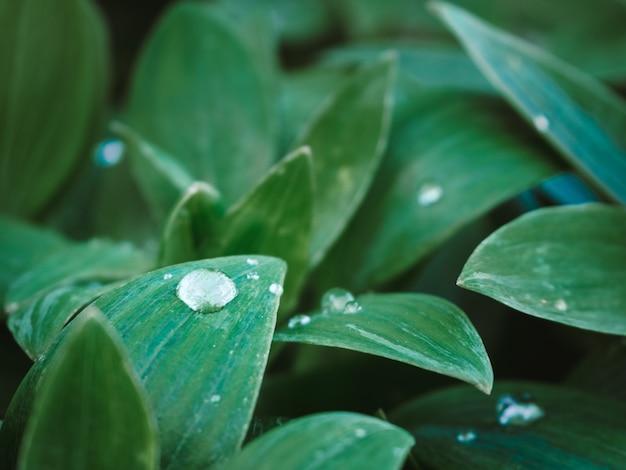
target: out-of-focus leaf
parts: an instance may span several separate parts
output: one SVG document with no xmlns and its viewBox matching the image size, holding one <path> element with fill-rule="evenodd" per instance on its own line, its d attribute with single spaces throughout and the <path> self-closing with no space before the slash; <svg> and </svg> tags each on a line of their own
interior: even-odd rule
<svg viewBox="0 0 626 470">
<path fill-rule="evenodd" d="M 81 153 L 89 144 L 103 108 L 107 80 L 106 63 L 107 55 L 106 36 L 101 19 L 88 0 L 62 0 L 54 3 L 37 0 L 1 0 L 0 5 L 0 71 L 0 144 L 0 208 L 2 212 L 30 215 L 41 209 L 67 179 Z"/>
<path fill-rule="evenodd" d="M 103 469 L 120 468 L 157 469 L 159 457 L 156 422 L 148 400 L 116 333 L 96 309 L 90 309 L 72 324 L 71 330 L 55 353 L 37 392 L 32 414 L 27 426 L 21 449 L 18 468 L 22 470 L 50 468 L 77 469 Z"/>
<path fill-rule="evenodd" d="M 459 8 L 443 2 L 434 2 L 434 10 L 464 45 L 476 63 L 493 85 L 569 162 L 582 171 L 614 199 L 626 203 L 626 141 L 623 130 L 626 125 L 626 106 L 622 100 L 599 82 L 531 45 L 491 26 Z"/>
<path fill-rule="evenodd" d="M 146 271 L 153 266 L 153 262 L 142 252 L 127 243 L 118 244 L 103 240 L 93 240 L 87 243 L 70 247 L 63 250 L 56 251 L 24 273 L 12 283 L 6 295 L 5 310 L 10 313 L 43 295 L 62 286 L 83 285 L 91 282 L 102 283 L 123 279 Z"/>
<path fill-rule="evenodd" d="M 592 469 L 621 467 L 626 456 L 626 436 L 623 431 L 623 417 L 626 412 L 626 405 L 620 402 L 562 387 L 527 383 L 509 382 L 495 385 L 493 396 L 489 397 L 480 394 L 468 387 L 456 387 L 422 397 L 402 407 L 389 415 L 390 421 L 410 431 L 417 440 L 413 452 L 419 464 L 429 468 L 470 468 L 491 469 L 514 468 L 584 468 Z M 538 407 L 544 413 L 543 417 L 523 425 L 509 424 L 505 426 L 498 423 L 497 401 L 504 395 L 510 395 Z"/>
<path fill-rule="evenodd" d="M 626 269 L 626 210 L 600 204 L 585 205 L 542 209 L 527 214 L 500 228 L 481 243 L 467 261 L 458 280 L 459 286 L 484 294 L 527 314 L 581 328 L 614 334 L 626 335 Z"/>
<path fill-rule="evenodd" d="M 310 254 L 312 265 L 319 263 L 335 240 L 339 236 L 366 193 L 377 169 L 386 145 L 392 109 L 395 55 L 384 54 L 380 58 L 364 67 L 345 84 L 324 107 L 299 138 L 299 145 L 308 145 L 314 154 L 313 167 L 315 190 L 313 229 Z"/>
<path fill-rule="evenodd" d="M 228 206 L 247 192 L 273 161 L 276 141 L 273 106 L 266 70 L 257 63 L 257 49 L 248 46 L 245 38 L 238 36 L 231 22 L 215 5 L 185 2 L 173 5 L 152 35 L 142 54 L 133 81 L 128 113 L 129 122 L 140 134 L 170 155 L 174 156 L 195 180 L 206 181 L 217 187 Z"/>
<path fill-rule="evenodd" d="M 289 327 L 275 333 L 273 340 L 305 343 L 345 348 L 393 359 L 463 380 L 473 384 L 488 394 L 493 384 L 493 373 L 490 362 L 480 337 L 465 314 L 457 307 L 444 299 L 424 294 L 370 294 L 358 297 L 358 305 L 344 306 L 344 310 L 337 312 L 317 312 L 310 316 L 299 316 L 292 318 Z"/>
<path fill-rule="evenodd" d="M 237 204 L 231 208 L 217 228 L 216 240 L 211 244 L 207 244 L 207 256 L 255 253 L 282 258 L 289 265 L 285 283 L 285 294 L 281 301 L 282 311 L 289 308 L 298 297 L 299 291 L 308 269 L 309 253 L 314 194 L 313 189 L 311 152 L 308 147 L 302 147 L 286 157 L 272 169 L 265 179 Z M 256 277 L 252 272 L 251 279 Z"/>
<path fill-rule="evenodd" d="M 163 266 L 204 258 L 210 247 L 217 242 L 215 234 L 216 225 L 223 216 L 224 210 L 221 198 L 217 190 L 205 182 L 196 182 L 189 186 L 170 214 L 164 228 L 161 240 L 159 255 L 159 264 Z"/>
<path fill-rule="evenodd" d="M 414 441 L 407 432 L 387 422 L 367 416 L 350 413 L 337 412 L 314 415 L 298 419 L 272 430 L 248 444 L 226 467 L 227 470 L 261 469 L 307 470 L 322 469 L 326 470 L 345 469 L 399 470 Z"/>
<path fill-rule="evenodd" d="M 328 262 L 320 266 L 317 278 L 322 290 L 337 284 L 347 285 L 358 291 L 386 281 L 408 269 L 465 225 L 509 198 L 556 172 L 556 168 L 550 161 L 551 153 L 540 140 L 524 130 L 519 121 L 499 100 L 481 96 L 445 92 L 424 94 L 416 105 L 414 117 L 392 135 L 387 154 L 377 178 L 364 202 L 342 237 L 329 253 Z"/>
<path fill-rule="evenodd" d="M 134 172 L 134 177 L 144 196 L 149 203 L 153 213 L 161 220 L 172 209 L 181 196 L 193 182 L 193 178 L 189 174 L 176 160 L 144 139 L 130 128 L 119 122 L 113 122 L 112 128 L 124 141 L 128 148 L 128 152 Z"/>
</svg>

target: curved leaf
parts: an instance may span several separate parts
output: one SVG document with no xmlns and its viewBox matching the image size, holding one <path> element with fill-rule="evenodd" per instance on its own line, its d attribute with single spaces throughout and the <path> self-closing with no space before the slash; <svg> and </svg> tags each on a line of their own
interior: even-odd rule
<svg viewBox="0 0 626 470">
<path fill-rule="evenodd" d="M 626 334 L 626 272 L 624 268 L 626 264 L 626 210 L 600 204 L 588 204 L 577 206 L 541 209 L 527 214 L 502 227 L 483 241 L 470 256 L 458 279 L 459 286 L 484 294 L 527 314 L 581 328 L 614 334 Z"/>
<path fill-rule="evenodd" d="M 115 332 L 96 309 L 89 309 L 76 320 L 52 359 L 37 392 L 32 414 L 27 426 L 21 449 L 18 469 L 23 470 L 48 468 L 79 469 L 107 469 L 116 468 L 157 469 L 159 455 L 156 422 L 145 393 Z"/>
<path fill-rule="evenodd" d="M 61 186 L 70 174 L 80 155 L 90 143 L 90 137 L 97 125 L 104 105 L 107 77 L 106 67 L 107 53 L 106 36 L 102 21 L 88 0 L 64 0 L 52 3 L 44 0 L 1 0 L 0 5 L 0 29 L 2 36 L 0 43 L 0 117 L 0 211 L 29 215 L 41 209 Z"/>
<path fill-rule="evenodd" d="M 620 402 L 562 387 L 527 383 L 508 382 L 496 385 L 493 396 L 489 397 L 477 393 L 469 387 L 456 387 L 419 398 L 390 414 L 390 420 L 410 431 L 417 440 L 413 452 L 420 465 L 429 468 L 474 468 L 487 469 L 518 468 L 578 468 L 593 469 L 622 467 L 626 454 L 626 436 L 623 431 L 623 416 L 626 411 L 626 405 Z M 543 410 L 544 417 L 526 425 L 500 425 L 496 409 L 498 400 L 504 395 L 527 397 L 532 396 L 532 402 Z"/>
<path fill-rule="evenodd" d="M 189 2 L 173 5 L 164 17 L 151 37 L 141 56 L 133 81 L 128 113 L 129 122 L 139 133 L 169 154 L 176 157 L 194 179 L 209 182 L 222 193 L 226 204 L 230 205 L 248 190 L 270 165 L 274 158 L 275 140 L 273 109 L 267 81 L 256 58 L 256 50 L 248 47 L 243 37 L 239 37 L 231 24 L 214 5 Z"/>
<path fill-rule="evenodd" d="M 407 432 L 384 421 L 358 414 L 337 412 L 313 415 L 298 419 L 272 430 L 253 441 L 226 466 L 226 470 L 241 470 L 254 468 L 260 470 L 271 470 L 279 468 L 285 470 L 312 470 L 316 469 L 333 470 L 346 469 L 399 470 L 414 441 Z"/>
<path fill-rule="evenodd" d="M 492 389 L 493 371 L 483 344 L 478 334 L 465 314 L 457 307 L 444 299 L 424 294 L 371 294 L 358 297 L 359 311 L 355 305 L 354 313 L 319 313 L 309 316 L 293 317 L 290 327 L 275 332 L 274 340 L 306 343 L 345 348 L 388 358 L 461 379 L 473 384 L 486 393 Z"/>
<path fill-rule="evenodd" d="M 434 10 L 458 38 L 495 88 L 556 148 L 576 167 L 582 171 L 616 200 L 626 203 L 626 143 L 622 131 L 626 123 L 626 106 L 622 100 L 597 81 L 538 49 L 485 23 L 463 10 L 443 2 L 434 2 Z"/>
<path fill-rule="evenodd" d="M 314 205 L 313 229 L 310 254 L 312 264 L 317 264 L 340 234 L 365 195 L 376 171 L 386 145 L 391 115 L 395 61 L 395 54 L 384 54 L 381 58 L 365 67 L 352 77 L 324 107 L 298 140 L 300 145 L 308 145 L 315 156 L 313 163 L 313 172 L 316 191 Z"/>
</svg>

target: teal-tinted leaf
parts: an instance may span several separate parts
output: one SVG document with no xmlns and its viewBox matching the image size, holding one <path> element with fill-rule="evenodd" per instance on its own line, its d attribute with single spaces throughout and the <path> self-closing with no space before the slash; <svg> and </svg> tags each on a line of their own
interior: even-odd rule
<svg viewBox="0 0 626 470">
<path fill-rule="evenodd" d="M 83 285 L 90 283 L 104 283 L 127 278 L 150 269 L 154 263 L 145 254 L 126 243 L 118 244 L 103 240 L 92 240 L 90 242 L 54 252 L 24 273 L 12 283 L 6 295 L 5 310 L 10 313 L 25 305 L 25 303 L 34 301 L 40 296 L 62 286 Z"/>
<path fill-rule="evenodd" d="M 295 151 L 273 167 L 264 180 L 236 205 L 231 208 L 218 228 L 217 239 L 213 245 L 208 245 L 210 255 L 224 255 L 255 253 L 273 256 L 283 259 L 289 265 L 285 284 L 285 294 L 281 302 L 282 309 L 290 307 L 297 297 L 308 268 L 313 202 L 312 162 L 310 148 L 304 147 Z"/>
<path fill-rule="evenodd" d="M 181 196 L 193 182 L 193 178 L 189 174 L 175 159 L 148 142 L 138 134 L 128 127 L 118 122 L 113 122 L 112 128 L 124 141 L 128 148 L 127 153 L 129 154 L 134 172 L 134 177 L 142 191 L 154 214 L 159 218 L 163 218 L 174 206 Z"/>
<path fill-rule="evenodd" d="M 4 294 L 8 286 L 20 275 L 37 261 L 57 250 L 65 248 L 69 243 L 59 234 L 47 229 L 37 227 L 9 217 L 0 216 L 0 267 L 0 302 L 4 303 Z"/>
<path fill-rule="evenodd" d="M 626 412 L 626 405 L 620 402 L 562 387 L 525 383 L 497 383 L 492 397 L 484 396 L 467 387 L 456 387 L 419 398 L 391 414 L 390 420 L 410 431 L 417 441 L 412 453 L 420 464 L 428 468 L 471 468 L 490 469 L 515 468 L 583 468 L 587 469 L 620 468 L 626 457 L 626 440 L 622 418 Z M 531 401 L 543 411 L 543 417 L 525 426 L 511 424 L 504 426 L 499 424 L 496 409 L 498 398 L 507 394 Z"/>
<path fill-rule="evenodd" d="M 551 152 L 523 126 L 521 122 L 498 100 L 478 95 L 431 92 L 416 98 L 413 117 L 392 135 L 386 157 L 367 197 L 343 236 L 331 251 L 327 263 L 321 265 L 318 275 L 322 290 L 340 282 L 360 291 L 389 280 L 411 267 L 465 225 L 509 198 L 556 172 L 556 168 L 550 161 Z"/>
<path fill-rule="evenodd" d="M 89 309 L 73 324 L 70 331 L 54 355 L 37 391 L 33 412 L 28 424 L 20 452 L 19 470 L 50 468 L 77 469 L 109 469 L 114 468 L 157 469 L 159 457 L 156 422 L 145 393 L 115 332 L 97 310 Z"/>
<path fill-rule="evenodd" d="M 487 393 L 491 390 L 493 374 L 488 357 L 480 337 L 465 314 L 453 304 L 441 298 L 424 294 L 369 294 L 358 298 L 358 305 L 344 306 L 344 311 L 335 312 L 330 311 L 292 318 L 288 328 L 276 332 L 274 339 L 278 341 L 291 341 L 345 348 L 381 356 L 461 379 L 473 384 Z"/>
<path fill-rule="evenodd" d="M 81 153 L 87 147 L 102 110 L 106 86 L 106 37 L 101 19 L 88 0 L 64 0 L 52 3 L 38 0 L 1 0 L 0 5 L 0 29 L 2 36 L 0 43 L 0 113 L 0 211 L 30 215 L 42 208 L 67 179 Z"/>
<path fill-rule="evenodd" d="M 212 186 L 203 182 L 195 182 L 187 188 L 185 193 L 173 209 L 166 223 L 162 234 L 159 255 L 159 264 L 163 266 L 204 258 L 210 247 L 217 242 L 215 233 L 217 224 L 224 214 L 224 209 L 220 195 Z"/>
<path fill-rule="evenodd" d="M 245 38 L 238 36 L 231 22 L 214 6 L 191 1 L 173 5 L 164 17 L 151 37 L 141 56 L 133 81 L 129 107 L 128 121 L 140 134 L 170 155 L 175 156 L 194 179 L 209 182 L 221 192 L 227 205 L 231 204 L 248 190 L 270 165 L 274 158 L 275 132 L 273 105 L 267 83 L 266 70 L 257 63 L 256 49 L 248 46 Z"/>
<path fill-rule="evenodd" d="M 371 470 L 399 470 L 414 441 L 407 432 L 389 423 L 367 416 L 350 413 L 325 413 L 301 418 L 274 429 L 253 441 L 225 467 L 228 470 L 258 469 L 311 470 L 317 469 L 332 470 L 338 469 Z"/>
<path fill-rule="evenodd" d="M 626 210 L 600 204 L 588 205 L 541 209 L 525 215 L 502 227 L 483 241 L 469 258 L 458 280 L 459 285 L 486 295 L 527 314 L 590 330 L 622 335 L 626 334 L 626 269 Z"/>
<path fill-rule="evenodd" d="M 142 276 L 121 287 L 102 296 L 95 303 L 105 314 L 123 338 L 134 366 L 143 382 L 152 403 L 159 425 L 162 454 L 161 467 L 169 469 L 204 469 L 228 457 L 237 450 L 244 438 L 252 415 L 267 359 L 279 301 L 278 288 L 282 283 L 286 268 L 283 262 L 274 258 L 258 256 L 254 258 L 258 263 L 252 267 L 243 256 L 199 261 L 164 268 Z M 188 304 L 200 310 L 207 304 L 215 306 L 218 299 L 222 303 L 232 295 L 232 284 L 223 277 L 232 279 L 237 295 L 219 311 L 206 314 L 195 312 Z M 215 279 L 202 270 L 217 270 L 222 273 Z M 199 269 L 200 275 L 196 273 L 179 286 L 184 277 Z M 253 271 L 260 275 L 257 281 L 247 278 Z"/>
<path fill-rule="evenodd" d="M 626 203 L 626 155 L 623 131 L 626 121 L 626 106 L 620 98 L 591 78 L 542 51 L 485 23 L 461 9 L 442 2 L 435 2 L 435 10 L 464 45 L 476 63 L 497 90 L 551 143 L 572 163 L 615 199 Z"/>
<path fill-rule="evenodd" d="M 84 285 L 64 285 L 48 290 L 44 294 L 37 296 L 31 301 L 26 302 L 8 317 L 7 325 L 15 340 L 31 359 L 35 360 L 43 354 L 70 319 L 83 307 L 114 286 L 113 284 L 88 283 Z"/>
<path fill-rule="evenodd" d="M 376 171 L 386 145 L 391 115 L 395 61 L 395 55 L 385 55 L 360 70 L 325 106 L 299 139 L 300 145 L 308 145 L 314 154 L 313 169 L 315 187 L 314 218 L 311 248 L 311 263 L 317 264 L 340 234 L 365 195 Z"/>
</svg>

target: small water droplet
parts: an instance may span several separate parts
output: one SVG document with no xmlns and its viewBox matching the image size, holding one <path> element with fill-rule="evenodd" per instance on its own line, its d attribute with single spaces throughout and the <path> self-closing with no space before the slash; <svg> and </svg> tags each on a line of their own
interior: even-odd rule
<svg viewBox="0 0 626 470">
<path fill-rule="evenodd" d="M 246 261 L 247 264 L 251 266 L 256 266 L 260 263 L 259 262 L 257 259 L 253 258 L 247 258 Z"/>
<path fill-rule="evenodd" d="M 226 275 L 220 271 L 213 269 L 197 269 L 185 275 L 178 284 L 176 292 L 177 297 L 189 307 L 195 311 L 203 313 L 211 313 L 220 311 L 237 296 L 237 290 L 234 282 Z"/>
<path fill-rule="evenodd" d="M 163 275 L 163 280 L 168 280 L 172 278 L 172 274 L 171 273 L 167 273 Z"/>
<path fill-rule="evenodd" d="M 308 325 L 311 321 L 311 317 L 307 315 L 296 315 L 290 319 L 288 323 L 288 327 L 289 329 L 293 329 L 299 327 Z"/>
<path fill-rule="evenodd" d="M 332 288 L 325 293 L 322 297 L 321 304 L 322 311 L 327 314 L 340 313 L 355 313 L 362 309 L 351 292 L 342 288 Z"/>
<path fill-rule="evenodd" d="M 441 199 L 443 195 L 443 191 L 442 187 L 436 184 L 430 183 L 424 183 L 419 189 L 417 198 L 419 205 L 424 207 L 432 205 L 436 203 Z"/>
<path fill-rule="evenodd" d="M 562 311 L 566 311 L 568 308 L 568 306 L 565 300 L 561 299 L 559 299 L 555 301 L 554 306 L 557 310 Z"/>
<path fill-rule="evenodd" d="M 123 158 L 125 151 L 125 146 L 123 142 L 115 139 L 110 139 L 102 142 L 97 146 L 94 152 L 94 158 L 96 165 L 106 167 L 113 166 L 119 163 Z"/>
<path fill-rule="evenodd" d="M 215 404 L 220 402 L 221 400 L 221 395 L 217 394 L 212 394 L 210 398 L 210 402 Z"/>
<path fill-rule="evenodd" d="M 276 283 L 272 283 L 269 288 L 269 291 L 273 294 L 279 296 L 281 296 L 283 293 L 283 286 L 280 284 Z"/>
<path fill-rule="evenodd" d="M 499 423 L 504 426 L 512 425 L 517 426 L 525 426 L 541 418 L 545 415 L 544 411 L 534 401 L 533 397 L 529 394 L 524 394 L 518 398 L 508 394 L 499 397 L 496 409 Z"/>
<path fill-rule="evenodd" d="M 357 428 L 355 431 L 355 434 L 357 438 L 362 438 L 366 436 L 367 434 L 366 430 L 361 428 Z"/>
<path fill-rule="evenodd" d="M 477 433 L 473 430 L 470 429 L 459 432 L 456 437 L 456 440 L 461 443 L 468 443 L 473 442 L 477 437 Z"/>
<path fill-rule="evenodd" d="M 550 121 L 548 119 L 545 115 L 538 115 L 533 118 L 533 123 L 537 130 L 541 132 L 545 132 L 549 129 L 550 125 Z"/>
<path fill-rule="evenodd" d="M 259 280 L 259 274 L 256 272 L 249 272 L 251 273 L 247 273 L 246 278 L 252 280 Z"/>
</svg>

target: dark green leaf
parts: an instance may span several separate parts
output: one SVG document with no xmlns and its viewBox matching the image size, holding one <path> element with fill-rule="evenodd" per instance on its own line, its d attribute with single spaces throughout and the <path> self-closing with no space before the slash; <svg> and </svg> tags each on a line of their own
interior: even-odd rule
<svg viewBox="0 0 626 470">
<path fill-rule="evenodd" d="M 208 245 L 208 254 L 225 256 L 235 254 L 258 253 L 277 257 L 283 259 L 289 267 L 285 283 L 285 295 L 280 303 L 283 309 L 290 307 L 297 298 L 300 288 L 308 269 L 313 202 L 312 161 L 310 148 L 304 147 L 295 151 L 277 164 L 253 190 L 237 204 L 230 209 L 223 221 L 219 224 L 217 238 L 213 245 Z"/>
<path fill-rule="evenodd" d="M 401 470 L 405 458 L 413 442 L 411 436 L 405 431 L 387 422 L 363 415 L 336 412 L 314 415 L 294 420 L 263 435 L 252 442 L 226 466 L 227 470 L 267 469 L 296 470 L 333 470 L 337 469 L 372 470 Z"/>
<path fill-rule="evenodd" d="M 194 179 L 211 183 L 222 193 L 226 204 L 230 205 L 248 190 L 265 171 L 274 159 L 275 143 L 275 130 L 272 97 L 268 90 L 266 71 L 257 61 L 257 49 L 246 44 L 246 38 L 238 36 L 232 24 L 214 5 L 186 2 L 174 5 L 165 16 L 151 37 L 141 57 L 134 77 L 129 107 L 129 122 L 140 134 L 170 155 L 175 156 Z"/>
<path fill-rule="evenodd" d="M 18 214 L 33 214 L 46 204 L 68 177 L 81 154 L 90 143 L 90 139 L 102 111 L 107 81 L 106 64 L 106 37 L 102 22 L 88 0 L 62 0 L 55 2 L 36 0 L 0 0 L 0 29 L 2 36 L 0 43 L 0 113 L 0 211 Z"/>
<path fill-rule="evenodd" d="M 583 468 L 587 469 L 620 468 L 626 457 L 626 436 L 623 431 L 623 417 L 626 412 L 626 405 L 606 398 L 561 387 L 526 383 L 496 383 L 493 397 L 488 397 L 477 393 L 469 387 L 456 387 L 419 398 L 391 414 L 390 420 L 410 431 L 417 440 L 413 452 L 419 463 L 427 468 L 449 469 L 456 468 L 496 469 L 509 468 Z M 544 416 L 525 425 L 500 425 L 496 402 L 504 395 L 511 395 L 527 405 L 534 404 L 543 412 Z"/>
<path fill-rule="evenodd" d="M 620 98 L 595 80 L 544 52 L 487 24 L 463 10 L 443 2 L 434 2 L 435 11 L 460 40 L 491 83 L 537 130 L 575 166 L 581 170 L 616 200 L 626 202 L 626 145 L 623 130 L 626 125 L 626 106 Z"/>
<path fill-rule="evenodd" d="M 414 117 L 392 135 L 388 151 L 380 172 L 361 208 L 318 272 L 318 278 L 323 290 L 335 284 L 349 282 L 351 287 L 359 291 L 384 282 L 408 269 L 469 222 L 476 219 L 507 199 L 556 172 L 555 166 L 550 163 L 551 152 L 520 125 L 519 120 L 498 100 L 478 95 L 429 92 L 415 99 Z"/>
<path fill-rule="evenodd" d="M 73 325 L 55 353 L 37 391 L 32 415 L 28 423 L 20 452 L 19 470 L 60 469 L 110 469 L 114 468 L 157 469 L 159 455 L 156 422 L 145 393 L 115 332 L 97 309 L 88 309 Z"/>
<path fill-rule="evenodd" d="M 365 195 L 376 171 L 386 145 L 391 115 L 395 62 L 395 54 L 384 54 L 381 58 L 360 70 L 325 106 L 299 139 L 300 145 L 308 145 L 314 154 L 313 169 L 315 189 L 313 228 L 311 247 L 311 263 L 317 264 L 340 234 Z"/>
<path fill-rule="evenodd" d="M 223 216 L 224 209 L 220 195 L 212 186 L 203 182 L 195 182 L 187 188 L 185 193 L 172 210 L 165 225 L 161 239 L 159 258 L 159 264 L 163 266 L 204 258 L 210 247 L 217 242 L 216 236 L 217 224 Z"/>
<path fill-rule="evenodd" d="M 600 204 L 541 209 L 522 216 L 493 233 L 478 246 L 465 265 L 458 281 L 459 286 L 487 295 L 511 307 L 531 315 L 586 329 L 615 334 L 626 334 L 626 244 L 626 210 Z"/>
<path fill-rule="evenodd" d="M 359 297 L 356 303 L 331 307 L 311 315 L 293 317 L 288 328 L 275 332 L 274 341 L 299 342 L 350 349 L 399 361 L 464 380 L 475 385 L 487 393 L 491 390 L 493 374 L 488 357 L 480 337 L 465 314 L 453 304 L 441 298 L 424 294 L 370 294 Z M 352 296 L 342 298 L 336 297 L 342 304 Z M 325 300 L 332 291 L 328 291 Z"/>
</svg>

